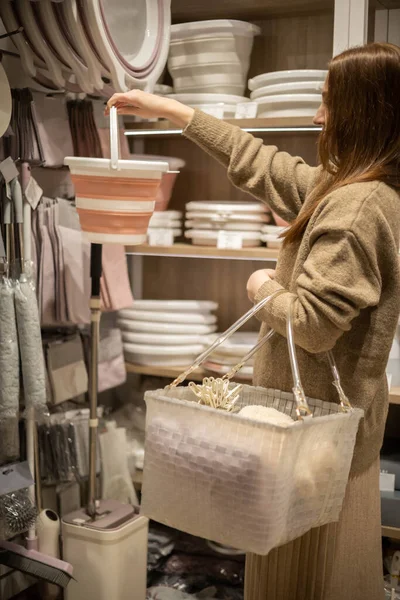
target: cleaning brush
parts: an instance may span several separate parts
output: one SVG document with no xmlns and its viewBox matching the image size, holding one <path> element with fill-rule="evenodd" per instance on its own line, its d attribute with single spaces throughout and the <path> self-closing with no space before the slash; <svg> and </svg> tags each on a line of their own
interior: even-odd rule
<svg viewBox="0 0 400 600">
<path fill-rule="evenodd" d="M 21 546 L 7 541 L 0 541 L 0 564 L 15 570 L 17 570 L 41 580 L 54 584 L 65 589 L 72 578 L 73 570 L 71 565 L 63 561 L 33 550 L 27 550 Z"/>
<path fill-rule="evenodd" d="M 4 521 L 6 537 L 12 537 L 27 530 L 36 523 L 38 512 L 29 495 L 29 489 L 22 489 L 4 495 L 0 497 L 0 516 Z"/>
</svg>

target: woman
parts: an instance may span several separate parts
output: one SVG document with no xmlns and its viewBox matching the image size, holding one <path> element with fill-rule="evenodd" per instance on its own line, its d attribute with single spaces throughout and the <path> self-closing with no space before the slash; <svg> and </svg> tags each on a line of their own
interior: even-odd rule
<svg viewBox="0 0 400 600">
<path fill-rule="evenodd" d="M 136 91 L 114 95 L 107 104 L 117 106 L 120 112 L 145 117 L 165 117 L 184 129 L 184 135 L 226 166 L 231 183 L 268 203 L 275 212 L 289 222 L 276 272 L 265 270 L 255 272 L 249 279 L 247 288 L 250 299 L 255 302 L 280 289 L 288 290 L 266 306 L 260 315 L 263 334 L 270 326 L 279 333 L 258 354 L 254 371 L 254 384 L 291 392 L 292 380 L 285 337 L 285 325 L 290 299 L 295 298 L 295 337 L 304 387 L 309 396 L 337 402 L 325 351 L 333 349 L 343 386 L 353 405 L 364 409 L 365 415 L 359 430 L 349 484 L 339 523 L 316 529 L 294 542 L 273 551 L 266 557 L 248 556 L 246 573 L 246 600 L 379 600 L 383 598 L 379 480 L 379 455 L 388 407 L 388 393 L 385 369 L 400 310 L 400 273 L 398 255 L 400 227 L 400 48 L 387 44 L 371 44 L 346 51 L 331 61 L 320 107 L 313 122 L 323 127 L 319 142 L 320 168 L 310 168 L 300 159 L 281 152 L 233 126 L 173 101 Z"/>
</svg>

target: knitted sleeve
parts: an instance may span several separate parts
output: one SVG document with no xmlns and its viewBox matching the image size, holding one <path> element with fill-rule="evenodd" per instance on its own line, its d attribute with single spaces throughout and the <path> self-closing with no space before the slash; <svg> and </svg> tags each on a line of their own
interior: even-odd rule
<svg viewBox="0 0 400 600">
<path fill-rule="evenodd" d="M 183 132 L 186 137 L 190 139 L 227 168 L 230 181 L 236 186 L 240 188 L 266 203 L 281 217 L 291 223 L 296 217 L 301 208 L 312 182 L 316 177 L 319 169 L 307 166 L 301 158 L 292 156 L 284 152 L 279 152 L 275 146 L 265 146 L 261 140 L 243 131 L 238 127 L 215 118 L 200 111 L 196 110 L 190 123 Z"/>
<path fill-rule="evenodd" d="M 350 330 L 352 322 L 364 308 L 377 306 L 380 299 L 382 287 L 380 244 L 378 219 L 372 219 L 370 214 L 362 216 L 360 211 L 351 226 L 347 229 L 335 220 L 332 215 L 314 227 L 309 240 L 310 250 L 292 291 L 278 296 L 268 304 L 258 315 L 259 319 L 266 323 L 280 334 L 286 337 L 286 324 L 290 301 L 294 298 L 294 332 L 296 344 L 311 353 L 318 353 L 332 349 L 337 341 L 343 333 Z M 256 294 L 257 302 L 279 289 L 284 289 L 277 281 L 267 281 Z M 396 249 L 393 241 L 393 253 Z"/>
</svg>

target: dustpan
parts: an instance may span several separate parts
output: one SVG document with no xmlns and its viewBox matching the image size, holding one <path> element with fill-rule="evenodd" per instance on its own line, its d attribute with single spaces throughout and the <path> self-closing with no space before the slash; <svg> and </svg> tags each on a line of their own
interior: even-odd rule
<svg viewBox="0 0 400 600">
<path fill-rule="evenodd" d="M 98 501 L 96 491 L 96 462 L 98 427 L 98 355 L 100 334 L 99 330 L 101 313 L 100 306 L 100 282 L 102 271 L 102 244 L 92 243 L 90 264 L 91 290 L 90 308 L 91 314 L 91 346 L 90 369 L 89 468 L 89 490 L 87 507 L 64 517 L 62 527 L 64 559 L 72 563 L 76 580 L 72 582 L 66 591 L 66 600 L 145 600 L 147 573 L 147 551 L 148 519 L 139 515 L 133 506 L 112 500 Z M 115 150 L 115 140 L 111 134 L 111 143 Z"/>
</svg>

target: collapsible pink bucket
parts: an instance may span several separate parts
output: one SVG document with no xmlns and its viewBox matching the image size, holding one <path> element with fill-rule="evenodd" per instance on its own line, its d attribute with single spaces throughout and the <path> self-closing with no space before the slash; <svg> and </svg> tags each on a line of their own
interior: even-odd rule
<svg viewBox="0 0 400 600">
<path fill-rule="evenodd" d="M 168 172 L 168 163 L 161 161 L 149 161 L 119 160 L 119 153 L 117 111 L 113 106 L 110 113 L 111 159 L 103 159 L 72 157 L 66 157 L 64 163 L 69 167 L 72 180 L 75 186 L 76 204 L 82 230 L 91 243 L 114 243 L 136 245 L 146 242 L 148 225 L 155 208 L 156 199 L 159 192 L 163 174 Z"/>
</svg>

